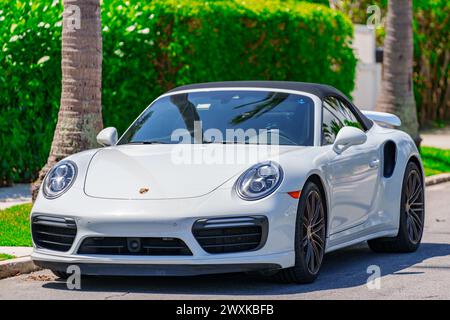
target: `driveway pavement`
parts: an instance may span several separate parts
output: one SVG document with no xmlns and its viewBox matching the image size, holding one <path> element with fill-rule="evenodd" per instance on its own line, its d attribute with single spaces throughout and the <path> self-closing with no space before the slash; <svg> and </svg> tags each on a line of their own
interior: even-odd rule
<svg viewBox="0 0 450 320">
<path fill-rule="evenodd" d="M 450 127 L 431 131 L 426 131 L 421 133 L 422 142 L 420 143 L 424 146 L 427 146 L 439 148 L 444 149 L 450 149 Z"/>
<path fill-rule="evenodd" d="M 148 277 L 143 278 L 121 277 L 83 278 L 80 290 L 69 290 L 64 281 L 57 281 L 49 271 L 45 270 L 26 275 L 0 280 L 0 299 L 176 299 L 450 299 L 450 182 L 428 187 L 426 193 L 426 226 L 422 245 L 417 252 L 408 254 L 376 254 L 371 252 L 365 244 L 334 252 L 326 255 L 322 272 L 315 283 L 307 285 L 280 284 L 242 274 L 222 275 L 180 278 Z M 369 267 L 375 269 L 380 268 L 381 274 L 379 288 L 369 289 L 367 285 Z"/>
<path fill-rule="evenodd" d="M 4 187 L 0 188 L 0 210 L 10 207 L 14 205 L 26 203 L 31 201 L 31 192 L 29 184 L 16 184 L 11 187 Z"/>
<path fill-rule="evenodd" d="M 0 248 L 0 253 L 5 254 L 11 255 L 18 258 L 23 257 L 27 257 L 31 255 L 33 249 L 31 248 L 33 247 L 17 247 L 3 246 L 1 247 Z"/>
</svg>

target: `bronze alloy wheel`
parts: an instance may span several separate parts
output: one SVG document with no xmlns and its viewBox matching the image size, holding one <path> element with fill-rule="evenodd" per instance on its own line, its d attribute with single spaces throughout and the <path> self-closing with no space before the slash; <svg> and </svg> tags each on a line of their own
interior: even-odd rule
<svg viewBox="0 0 450 320">
<path fill-rule="evenodd" d="M 326 244 L 326 204 L 323 193 L 315 181 L 308 181 L 304 186 L 301 194 L 297 211 L 295 242 L 295 266 L 283 269 L 274 274 L 273 277 L 280 281 L 290 283 L 312 283 L 317 277 L 321 267 L 324 256 Z"/>
<path fill-rule="evenodd" d="M 419 242 L 421 238 L 423 230 L 424 222 L 424 195 L 423 188 L 420 175 L 416 170 L 411 170 L 409 173 L 404 190 L 403 189 L 405 202 L 406 226 L 407 230 L 410 241 L 415 244 Z"/>
<path fill-rule="evenodd" d="M 312 274 L 316 274 L 318 272 L 321 265 L 324 253 L 325 225 L 324 209 L 322 200 L 320 194 L 315 190 L 313 190 L 307 195 L 305 213 L 303 217 L 303 237 L 302 242 L 303 252 L 308 269 Z"/>
<path fill-rule="evenodd" d="M 407 164 L 404 175 L 401 192 L 399 219 L 399 229 L 396 237 L 386 237 L 373 239 L 368 241 L 368 245 L 374 252 L 414 252 L 419 247 L 424 229 L 425 214 L 424 197 L 424 184 L 422 174 L 419 165 L 411 161 Z"/>
</svg>

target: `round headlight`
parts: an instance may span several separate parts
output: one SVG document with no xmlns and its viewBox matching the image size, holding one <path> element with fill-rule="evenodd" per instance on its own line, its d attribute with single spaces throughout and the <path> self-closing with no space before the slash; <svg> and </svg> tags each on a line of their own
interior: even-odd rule
<svg viewBox="0 0 450 320">
<path fill-rule="evenodd" d="M 44 181 L 43 188 L 44 196 L 49 199 L 53 199 L 58 197 L 68 190 L 71 186 L 75 180 L 77 173 L 77 168 L 75 163 L 71 161 L 62 161 L 55 166 L 50 171 L 47 175 Z"/>
<path fill-rule="evenodd" d="M 283 177 L 283 172 L 279 164 L 272 161 L 268 161 L 255 165 L 242 174 L 237 181 L 236 188 L 237 193 L 243 200 L 257 200 L 265 197 L 274 192 L 281 182 Z"/>
</svg>

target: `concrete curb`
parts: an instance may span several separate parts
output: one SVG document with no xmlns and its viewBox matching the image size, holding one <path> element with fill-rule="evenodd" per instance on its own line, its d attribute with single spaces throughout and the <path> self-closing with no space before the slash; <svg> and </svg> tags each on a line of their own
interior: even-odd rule
<svg viewBox="0 0 450 320">
<path fill-rule="evenodd" d="M 30 256 L 23 257 L 14 259 L 0 261 L 0 279 L 15 276 L 19 274 L 24 274 L 39 270 L 41 269 L 35 265 L 32 261 Z"/>
<path fill-rule="evenodd" d="M 439 174 L 431 176 L 425 178 L 425 184 L 426 186 L 430 186 L 450 181 L 450 173 L 441 173 L 443 174 Z"/>
</svg>

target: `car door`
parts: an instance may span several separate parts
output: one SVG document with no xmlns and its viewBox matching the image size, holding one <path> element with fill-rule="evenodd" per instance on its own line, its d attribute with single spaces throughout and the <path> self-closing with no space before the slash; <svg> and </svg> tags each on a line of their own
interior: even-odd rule
<svg viewBox="0 0 450 320">
<path fill-rule="evenodd" d="M 330 190 L 330 210 L 329 219 L 330 235 L 346 230 L 364 223 L 374 208 L 375 199 L 377 190 L 380 158 L 376 142 L 371 134 L 367 132 L 367 140 L 364 144 L 350 147 L 339 155 L 332 150 L 332 145 L 337 134 L 343 126 L 354 126 L 366 131 L 363 124 L 346 104 L 335 97 L 329 97 L 324 100 L 323 107 L 322 136 L 322 144 L 330 146 L 329 158 L 325 167 L 326 177 L 328 181 Z"/>
</svg>

